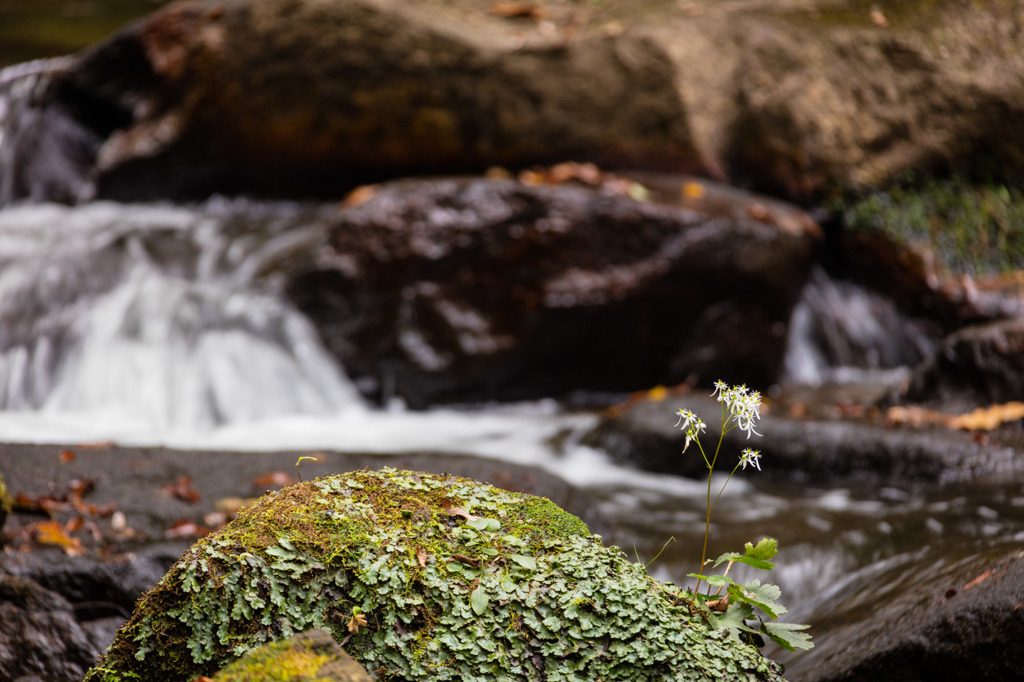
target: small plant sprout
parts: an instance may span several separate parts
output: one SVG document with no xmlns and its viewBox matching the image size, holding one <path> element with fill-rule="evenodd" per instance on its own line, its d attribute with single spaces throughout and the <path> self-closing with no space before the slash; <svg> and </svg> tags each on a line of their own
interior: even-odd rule
<svg viewBox="0 0 1024 682">
<path fill-rule="evenodd" d="M 315 457 L 309 456 L 300 456 L 297 460 L 295 464 L 299 481 L 302 482 L 301 471 L 301 466 L 305 460 L 310 460 L 316 462 L 319 460 Z"/>
<path fill-rule="evenodd" d="M 774 622 L 779 615 L 788 611 L 777 600 L 781 593 L 778 587 L 755 579 L 741 585 L 727 574 L 734 563 L 741 563 L 757 569 L 772 570 L 775 565 L 769 561 L 777 552 L 777 541 L 766 537 L 755 545 L 746 542 L 744 555 L 733 552 L 721 555 L 714 562 L 714 567 L 727 563 L 722 575 L 704 575 L 707 553 L 711 514 L 736 471 L 751 466 L 760 471 L 760 450 L 745 448 L 717 494 L 712 500 L 712 478 L 725 435 L 737 429 L 747 434 L 760 436 L 755 427 L 760 418 L 761 394 L 742 385 L 730 386 L 718 380 L 713 393 L 721 407 L 721 432 L 714 450 L 710 453 L 701 445 L 700 437 L 707 425 L 690 410 L 680 408 L 676 425 L 685 432 L 684 454 L 693 442 L 697 445 L 708 471 L 704 538 L 699 571 L 688 576 L 698 579 L 691 598 L 701 606 L 711 624 L 728 629 L 734 637 L 741 638 L 762 633 L 789 651 L 812 648 L 810 636 L 802 631 L 807 625 Z M 755 629 L 746 623 L 755 617 L 754 608 L 768 617 L 769 623 L 757 617 L 761 628 Z M 702 580 L 708 583 L 707 595 L 699 592 Z"/>
</svg>

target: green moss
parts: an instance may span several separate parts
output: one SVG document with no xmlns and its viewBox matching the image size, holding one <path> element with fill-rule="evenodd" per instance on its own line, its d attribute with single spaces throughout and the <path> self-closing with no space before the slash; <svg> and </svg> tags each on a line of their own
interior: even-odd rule
<svg viewBox="0 0 1024 682">
<path fill-rule="evenodd" d="M 545 499 L 512 493 L 466 479 L 384 469 L 322 478 L 265 495 L 224 529 L 196 543 L 141 601 L 88 681 L 133 679 L 188 680 L 207 674 L 264 643 L 318 626 L 331 632 L 347 651 L 384 680 L 652 680 L 779 680 L 779 668 L 753 648 L 708 627 L 675 588 L 653 580 L 616 547 L 606 547 L 576 518 Z M 353 633 L 356 614 L 367 622 Z"/>
<path fill-rule="evenodd" d="M 929 179 L 903 184 L 887 191 L 869 196 L 853 203 L 844 211 L 842 220 L 845 228 L 854 231 L 878 231 L 899 244 L 920 244 L 932 248 L 952 271 L 970 274 L 995 274 L 1020 269 L 1024 263 L 1024 187 L 994 183 L 971 183 L 961 177 L 943 180 Z"/>
<path fill-rule="evenodd" d="M 218 673 L 214 679 L 218 682 L 247 682 L 285 680 L 296 682 L 329 682 L 317 675 L 324 664 L 330 660 L 330 656 L 318 653 L 307 646 L 303 649 L 298 649 L 290 642 L 277 642 L 261 648 L 230 664 Z"/>
</svg>

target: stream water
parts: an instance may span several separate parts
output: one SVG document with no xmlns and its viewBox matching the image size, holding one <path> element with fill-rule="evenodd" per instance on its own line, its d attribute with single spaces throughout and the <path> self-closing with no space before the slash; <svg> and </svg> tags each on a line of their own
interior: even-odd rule
<svg viewBox="0 0 1024 682">
<path fill-rule="evenodd" d="M 0 442 L 112 442 L 241 450 L 316 449 L 379 453 L 383 465 L 390 455 L 423 450 L 473 455 L 540 467 L 583 488 L 608 521 L 608 540 L 648 563 L 654 576 L 680 584 L 695 567 L 703 531 L 704 482 L 633 470 L 613 463 L 603 452 L 580 445 L 578 437 L 598 421 L 595 414 L 568 411 L 551 400 L 511 405 L 483 405 L 412 412 L 395 403 L 382 408 L 369 406 L 320 343 L 310 322 L 282 298 L 276 264 L 291 251 L 311 244 L 331 206 L 213 199 L 195 206 L 88 204 L 75 208 L 52 205 L 21 205 L 0 210 Z M 954 489 L 823 487 L 773 483 L 755 474 L 734 477 L 714 514 L 711 553 L 733 550 L 763 535 L 777 537 L 782 548 L 775 577 L 795 620 L 820 625 L 819 651 L 827 651 L 828 623 L 860 618 L 876 596 L 926 572 L 946 572 L 1024 538 L 1024 487 L 1020 483 L 975 485 Z M 836 333 L 856 369 L 835 367 L 837 351 L 806 323 L 795 324 L 788 359 L 793 382 L 814 383 L 843 377 L 866 381 L 901 369 L 899 363 L 924 348 L 896 351 L 875 345 L 870 334 Z M 893 323 L 871 295 L 817 273 L 796 312 L 823 326 L 821 305 L 849 327 L 862 330 Z M 788 658 L 792 680 L 814 663 L 813 653 Z M 911 326 L 904 334 L 907 344 L 926 344 Z M 665 420 L 674 420 L 672 404 L 665 403 Z"/>
</svg>

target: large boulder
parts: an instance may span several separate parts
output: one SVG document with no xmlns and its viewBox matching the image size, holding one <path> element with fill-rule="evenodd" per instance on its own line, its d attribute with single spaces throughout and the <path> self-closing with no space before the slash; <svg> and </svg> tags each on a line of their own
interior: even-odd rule
<svg viewBox="0 0 1024 682">
<path fill-rule="evenodd" d="M 399 395 L 416 407 L 444 401 L 538 398 L 582 390 L 625 391 L 685 380 L 691 373 L 708 382 L 717 377 L 766 385 L 776 381 L 783 356 L 787 322 L 817 245 L 818 226 L 799 210 L 761 205 L 756 218 L 695 210 L 572 186 L 531 186 L 508 180 L 397 181 L 380 187 L 369 201 L 340 213 L 335 225 L 288 267 L 288 295 L 313 320 L 326 343 L 353 377 L 372 380 L 384 395 Z"/>
<path fill-rule="evenodd" d="M 482 3 L 475 0 L 351 0 L 187 0 L 169 5 L 80 55 L 16 98 L 31 98 L 32 107 L 9 106 L 4 129 L 26 131 L 20 140 L 8 133 L 1 176 L 19 179 L 0 201 L 24 197 L 72 200 L 94 196 L 137 199 L 226 192 L 332 195 L 349 182 L 427 172 L 450 173 L 572 159 L 618 167 L 701 171 L 802 197 L 815 197 L 834 187 L 884 185 L 910 168 L 1023 170 L 1024 57 L 1017 48 L 1024 15 L 1015 0 L 991 1 L 981 13 L 969 2 L 903 2 L 887 16 L 862 4 L 820 0 L 783 6 L 768 0 L 604 3 Z"/>
<path fill-rule="evenodd" d="M 54 80 L 42 108 L 64 112 L 101 138 L 90 182 L 98 196 L 138 199 L 238 191 L 292 195 L 337 194 L 348 182 L 426 172 L 482 170 L 494 164 L 512 166 L 571 158 L 618 166 L 699 168 L 679 96 L 673 86 L 672 66 L 664 51 L 643 35 L 594 32 L 568 43 L 560 36 L 509 29 L 517 25 L 479 11 L 457 11 L 458 4 L 434 9 L 395 0 L 357 0 L 342 3 L 317 0 L 189 0 L 169 5 L 81 55 L 76 64 Z"/>
<path fill-rule="evenodd" d="M 263 496 L 224 529 L 199 541 L 140 602 L 101 662 L 86 675 L 89 682 L 134 679 L 191 680 L 263 644 L 316 626 L 330 631 L 354 657 L 383 678 L 401 680 L 671 679 L 781 680 L 778 667 L 760 655 L 756 648 L 709 626 L 678 589 L 653 580 L 617 548 L 605 547 L 580 520 L 542 498 L 510 493 L 466 479 L 384 469 L 321 478 Z"/>
</svg>

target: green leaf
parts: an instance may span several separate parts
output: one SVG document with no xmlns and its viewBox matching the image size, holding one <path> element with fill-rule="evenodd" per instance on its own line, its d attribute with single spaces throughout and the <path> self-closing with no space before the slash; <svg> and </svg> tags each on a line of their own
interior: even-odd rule
<svg viewBox="0 0 1024 682">
<path fill-rule="evenodd" d="M 470 601 L 472 609 L 477 616 L 481 615 L 488 609 L 488 597 L 481 584 L 471 594 Z"/>
<path fill-rule="evenodd" d="M 781 595 L 781 591 L 777 586 L 770 584 L 762 584 L 756 579 L 742 585 L 732 584 L 728 590 L 731 599 L 746 602 L 758 608 L 774 621 L 780 615 L 789 611 L 776 601 Z"/>
<path fill-rule="evenodd" d="M 737 584 L 733 578 L 722 575 L 717 575 L 705 576 L 698 574 L 688 574 L 688 577 L 693 577 L 705 581 L 712 586 L 733 585 Z"/>
<path fill-rule="evenodd" d="M 745 544 L 745 554 L 734 559 L 736 562 L 745 564 L 759 569 L 770 570 L 774 568 L 775 564 L 768 561 L 778 553 L 777 542 L 774 538 L 762 538 L 755 547 L 749 542 Z"/>
<path fill-rule="evenodd" d="M 518 554 L 509 555 L 509 558 L 524 568 L 536 571 L 537 567 L 535 560 L 529 556 Z"/>
<path fill-rule="evenodd" d="M 467 521 L 467 525 L 468 525 L 480 531 L 495 531 L 500 529 L 500 523 L 494 519 L 480 517 Z"/>
<path fill-rule="evenodd" d="M 764 633 L 772 640 L 790 652 L 794 652 L 798 649 L 806 650 L 814 647 L 810 633 L 801 632 L 811 626 L 804 624 L 783 623 L 773 622 L 763 624 Z"/>
</svg>

